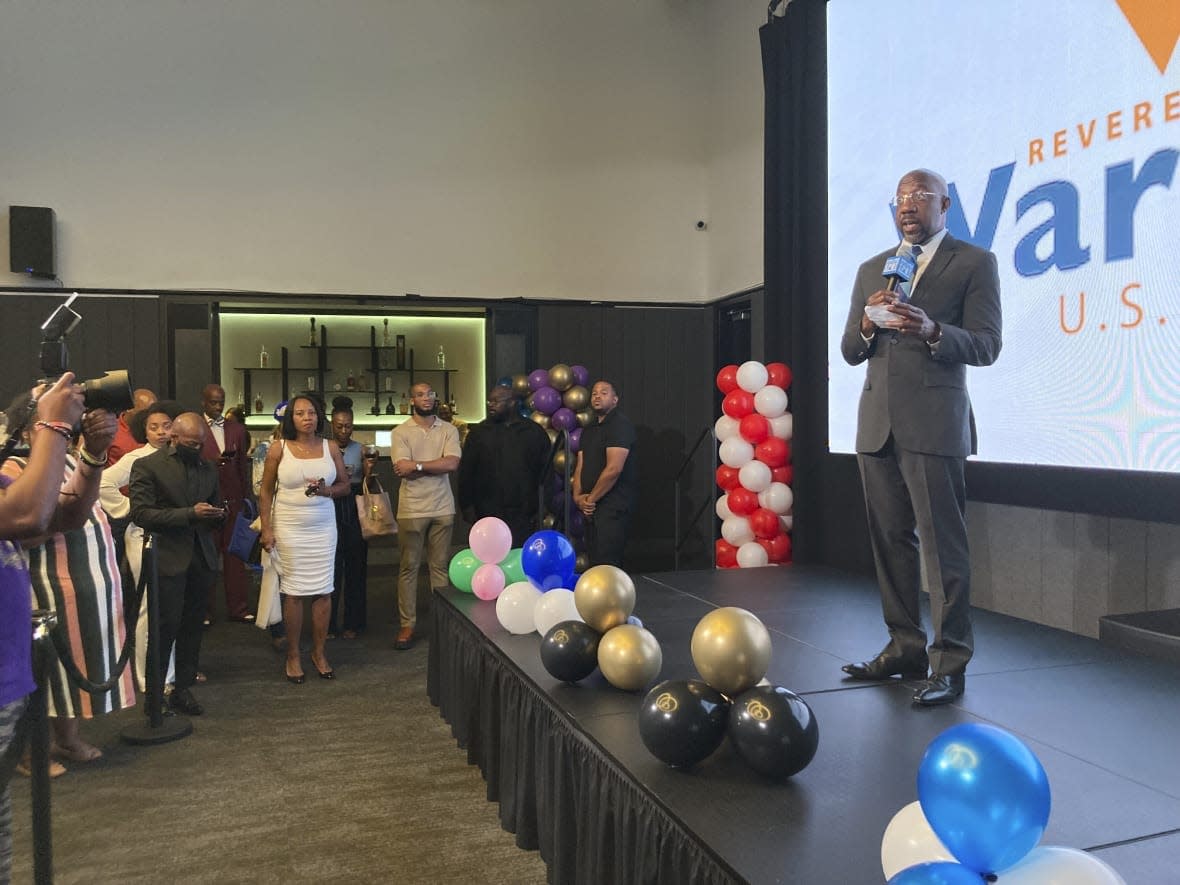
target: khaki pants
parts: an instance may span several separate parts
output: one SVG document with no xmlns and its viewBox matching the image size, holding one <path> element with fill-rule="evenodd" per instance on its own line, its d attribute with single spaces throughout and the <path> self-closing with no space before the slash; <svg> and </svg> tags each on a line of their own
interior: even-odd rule
<svg viewBox="0 0 1180 885">
<path fill-rule="evenodd" d="M 401 626 L 413 628 L 416 624 L 417 592 L 418 578 L 424 543 L 426 547 L 431 589 L 442 590 L 449 585 L 448 562 L 454 516 L 448 515 L 435 517 L 398 519 L 398 541 L 400 548 L 400 564 L 398 582 L 398 607 Z"/>
</svg>

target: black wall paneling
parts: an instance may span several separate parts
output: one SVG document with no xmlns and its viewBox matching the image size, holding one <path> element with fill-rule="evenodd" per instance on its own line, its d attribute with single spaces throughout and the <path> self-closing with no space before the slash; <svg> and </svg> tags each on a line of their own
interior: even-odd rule
<svg viewBox="0 0 1180 885">
<path fill-rule="evenodd" d="M 56 278 L 55 243 L 55 214 L 53 209 L 45 207 L 9 206 L 10 271 L 14 273 L 28 273 L 35 277 L 51 279 Z"/>
</svg>

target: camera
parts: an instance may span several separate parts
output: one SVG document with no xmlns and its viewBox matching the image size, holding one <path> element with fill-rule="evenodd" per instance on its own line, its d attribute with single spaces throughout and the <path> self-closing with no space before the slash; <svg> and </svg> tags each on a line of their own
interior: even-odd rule
<svg viewBox="0 0 1180 885">
<path fill-rule="evenodd" d="M 83 318 L 70 306 L 78 296 L 76 292 L 53 312 L 41 327 L 40 366 L 43 383 L 52 384 L 69 369 L 68 350 L 65 339 Z M 117 415 L 131 408 L 133 401 L 128 372 L 124 369 L 105 372 L 100 378 L 76 381 L 82 388 L 86 410 L 102 409 Z"/>
</svg>

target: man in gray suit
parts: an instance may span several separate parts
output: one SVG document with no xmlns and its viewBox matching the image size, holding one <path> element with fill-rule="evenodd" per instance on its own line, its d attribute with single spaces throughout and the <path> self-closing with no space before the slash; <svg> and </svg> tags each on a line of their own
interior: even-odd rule
<svg viewBox="0 0 1180 885">
<path fill-rule="evenodd" d="M 863 263 L 857 273 L 840 349 L 851 366 L 868 361 L 867 376 L 860 401 L 856 444 L 884 617 L 891 641 L 875 659 L 842 667 L 852 679 L 880 681 L 894 677 L 925 679 L 912 698 L 917 705 L 931 706 L 949 703 L 964 694 L 966 666 L 973 653 L 969 592 L 970 568 L 966 527 L 965 458 L 976 451 L 975 425 L 965 384 L 965 367 L 992 365 L 1001 350 L 1001 312 L 996 256 L 950 236 L 944 226 L 951 201 L 944 178 L 923 168 L 905 174 L 899 183 L 893 207 L 903 242 Z M 883 286 L 882 270 L 887 258 L 911 254 L 917 265 L 912 281 L 891 290 Z M 928 650 L 918 605 L 923 570 L 929 591 L 934 634 Z"/>
</svg>

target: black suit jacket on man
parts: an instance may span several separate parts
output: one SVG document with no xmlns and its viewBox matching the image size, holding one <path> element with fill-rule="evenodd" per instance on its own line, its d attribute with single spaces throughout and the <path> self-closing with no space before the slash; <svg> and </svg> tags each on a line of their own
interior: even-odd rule
<svg viewBox="0 0 1180 885">
<path fill-rule="evenodd" d="M 181 575 L 188 570 L 195 550 L 199 550 L 204 565 L 212 572 L 220 571 L 220 558 L 214 534 L 218 524 L 196 519 L 194 505 L 201 501 L 220 507 L 222 503 L 216 465 L 202 459 L 198 464 L 188 465 L 176 454 L 175 446 L 169 445 L 137 461 L 133 464 L 130 481 L 131 516 L 133 522 L 145 530 L 156 533 L 159 574 L 163 576 Z"/>
<path fill-rule="evenodd" d="M 915 336 L 903 336 L 892 330 L 881 328 L 867 345 L 859 332 L 867 297 L 885 286 L 881 271 L 886 259 L 897 252 L 893 248 L 869 259 L 858 270 L 841 346 L 844 359 L 853 366 L 868 360 L 867 374 L 860 401 L 856 442 L 857 453 L 879 452 L 892 434 L 897 444 L 906 450 L 936 455 L 965 457 L 976 452 L 975 428 L 966 386 L 965 366 L 988 366 L 996 360 L 1001 348 L 1001 310 L 997 264 L 994 254 L 946 234 L 918 282 L 910 302 L 941 325 L 942 337 L 934 351 Z"/>
</svg>

